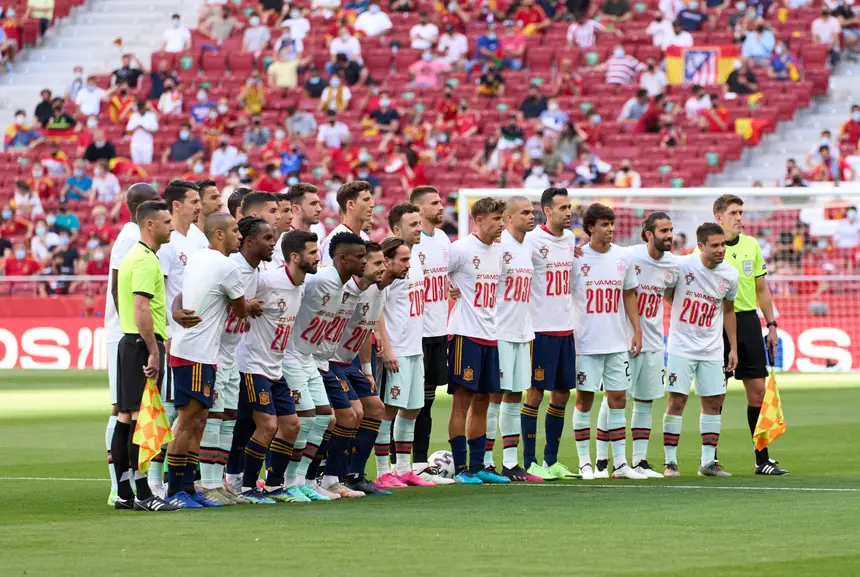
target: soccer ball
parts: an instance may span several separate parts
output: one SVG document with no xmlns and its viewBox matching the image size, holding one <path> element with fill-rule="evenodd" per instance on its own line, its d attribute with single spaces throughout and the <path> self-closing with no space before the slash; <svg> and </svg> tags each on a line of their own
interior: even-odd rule
<svg viewBox="0 0 860 577">
<path fill-rule="evenodd" d="M 440 450 L 433 453 L 429 458 L 429 465 L 438 469 L 443 477 L 449 478 L 453 478 L 454 474 L 454 465 L 452 453 L 449 451 Z"/>
</svg>

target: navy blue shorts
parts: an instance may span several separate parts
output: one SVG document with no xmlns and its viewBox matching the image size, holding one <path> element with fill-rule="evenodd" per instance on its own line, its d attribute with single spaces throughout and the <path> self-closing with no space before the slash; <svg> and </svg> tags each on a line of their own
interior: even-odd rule
<svg viewBox="0 0 860 577">
<path fill-rule="evenodd" d="M 553 336 L 536 332 L 532 350 L 532 376 L 531 385 L 536 388 L 549 391 L 556 390 L 568 391 L 574 389 L 576 385 L 576 357 L 574 336 Z"/>
<path fill-rule="evenodd" d="M 349 382 L 345 379 L 340 378 L 332 369 L 331 363 L 329 370 L 325 371 L 320 370 L 327 396 L 333 409 L 347 409 L 351 408 L 350 396 L 349 395 L 350 389 Z"/>
<path fill-rule="evenodd" d="M 348 394 L 350 400 L 358 400 L 362 397 L 378 396 L 378 391 L 371 384 L 362 371 L 358 356 L 353 363 L 347 365 L 330 362 L 330 369 L 340 380 L 344 380 L 348 383 L 350 390 Z"/>
<path fill-rule="evenodd" d="M 186 366 L 172 367 L 173 381 L 174 407 L 181 407 L 189 404 L 192 399 L 197 400 L 208 409 L 212 407 L 215 379 L 215 365 L 196 363 Z"/>
<path fill-rule="evenodd" d="M 238 412 L 239 419 L 251 417 L 254 411 L 272 415 L 277 417 L 291 415 L 296 413 L 292 394 L 283 375 L 279 380 L 273 381 L 264 375 L 245 373 L 240 373 L 241 391 L 239 395 Z"/>
<path fill-rule="evenodd" d="M 471 339 L 461 336 L 455 336 L 448 342 L 449 394 L 453 394 L 455 386 L 460 386 L 478 393 L 495 393 L 500 391 L 500 373 L 498 347 L 479 344 Z"/>
</svg>

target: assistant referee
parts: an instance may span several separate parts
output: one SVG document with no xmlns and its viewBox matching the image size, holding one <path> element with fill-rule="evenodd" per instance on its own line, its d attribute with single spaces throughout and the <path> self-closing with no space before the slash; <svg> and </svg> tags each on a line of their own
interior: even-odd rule
<svg viewBox="0 0 860 577">
<path fill-rule="evenodd" d="M 139 446 L 133 443 L 133 435 L 147 379 L 152 378 L 158 382 L 165 365 L 166 316 L 167 310 L 164 279 L 156 253 L 161 246 L 170 241 L 171 219 L 166 202 L 152 200 L 142 203 L 137 210 L 135 219 L 140 228 L 140 240 L 123 258 L 118 273 L 118 311 L 123 335 L 118 346 L 117 385 L 117 402 L 118 416 L 111 447 L 118 488 L 115 509 L 130 509 L 150 511 L 165 511 L 179 509 L 150 492 L 146 475 L 138 470 Z"/>
<path fill-rule="evenodd" d="M 753 435 L 762 405 L 768 373 L 768 352 L 773 360 L 777 344 L 777 324 L 774 317 L 772 296 L 766 281 L 767 266 L 764 261 L 759 243 L 755 238 L 743 234 L 743 200 L 737 196 L 726 194 L 717 198 L 713 205 L 713 213 L 724 232 L 726 240 L 725 262 L 734 267 L 739 273 L 739 283 L 737 297 L 734 302 L 737 321 L 737 349 L 738 363 L 733 375 L 744 383 L 748 406 L 747 413 L 749 428 Z M 756 465 L 755 474 L 764 475 L 785 475 L 789 472 L 779 467 L 776 461 L 769 458 L 768 449 L 755 450 Z M 767 324 L 768 332 L 765 339 L 766 349 L 762 342 L 761 327 L 757 312 L 757 305 L 761 309 Z M 729 350 L 727 343 L 724 350 Z"/>
</svg>

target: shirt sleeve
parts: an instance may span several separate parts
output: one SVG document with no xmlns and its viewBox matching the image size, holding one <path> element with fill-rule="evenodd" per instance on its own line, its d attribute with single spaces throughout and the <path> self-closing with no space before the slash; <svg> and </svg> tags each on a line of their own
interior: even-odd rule
<svg viewBox="0 0 860 577">
<path fill-rule="evenodd" d="M 236 300 L 244 296 L 244 287 L 241 276 L 239 267 L 231 262 L 232 265 L 225 275 L 221 283 L 222 288 L 230 300 Z"/>
<path fill-rule="evenodd" d="M 767 275 L 767 267 L 766 263 L 763 258 L 760 244 L 756 240 L 756 252 L 754 260 L 754 276 L 757 278 Z"/>
<path fill-rule="evenodd" d="M 639 285 L 638 280 L 632 260 L 629 255 L 624 255 L 625 268 L 625 274 L 623 284 L 623 289 L 628 290 L 638 288 Z"/>
<path fill-rule="evenodd" d="M 729 280 L 729 288 L 724 298 L 724 299 L 732 302 L 736 300 L 738 291 L 738 276 L 735 270 L 735 274 Z"/>
<path fill-rule="evenodd" d="M 164 277 L 170 277 L 171 267 L 172 263 L 174 260 L 173 250 L 169 243 L 162 246 L 159 250 L 157 254 L 160 268 Z"/>
<path fill-rule="evenodd" d="M 133 294 L 145 296 L 152 299 L 156 293 L 156 289 L 158 282 L 163 282 L 159 265 L 150 258 L 146 258 L 140 264 L 132 273 L 131 289 Z"/>
<path fill-rule="evenodd" d="M 463 254 L 459 247 L 457 243 L 453 243 L 450 250 L 449 255 L 449 260 L 448 267 L 449 275 L 453 273 L 457 272 L 463 263 Z"/>
</svg>

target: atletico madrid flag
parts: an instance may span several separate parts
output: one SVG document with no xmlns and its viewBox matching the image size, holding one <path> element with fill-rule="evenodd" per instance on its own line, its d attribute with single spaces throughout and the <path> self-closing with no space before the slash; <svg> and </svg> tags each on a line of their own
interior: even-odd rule
<svg viewBox="0 0 860 577">
<path fill-rule="evenodd" d="M 140 472 L 146 472 L 149 468 L 151 459 L 160 453 L 162 445 L 173 440 L 173 435 L 165 411 L 164 406 L 154 379 L 149 378 L 141 402 L 138 419 L 133 438 L 133 442 L 140 446 L 138 468 Z"/>
<path fill-rule="evenodd" d="M 763 402 L 753 437 L 757 450 L 763 450 L 774 440 L 785 432 L 786 428 L 784 416 L 780 398 L 773 371 L 771 373 L 767 385 Z"/>
</svg>

